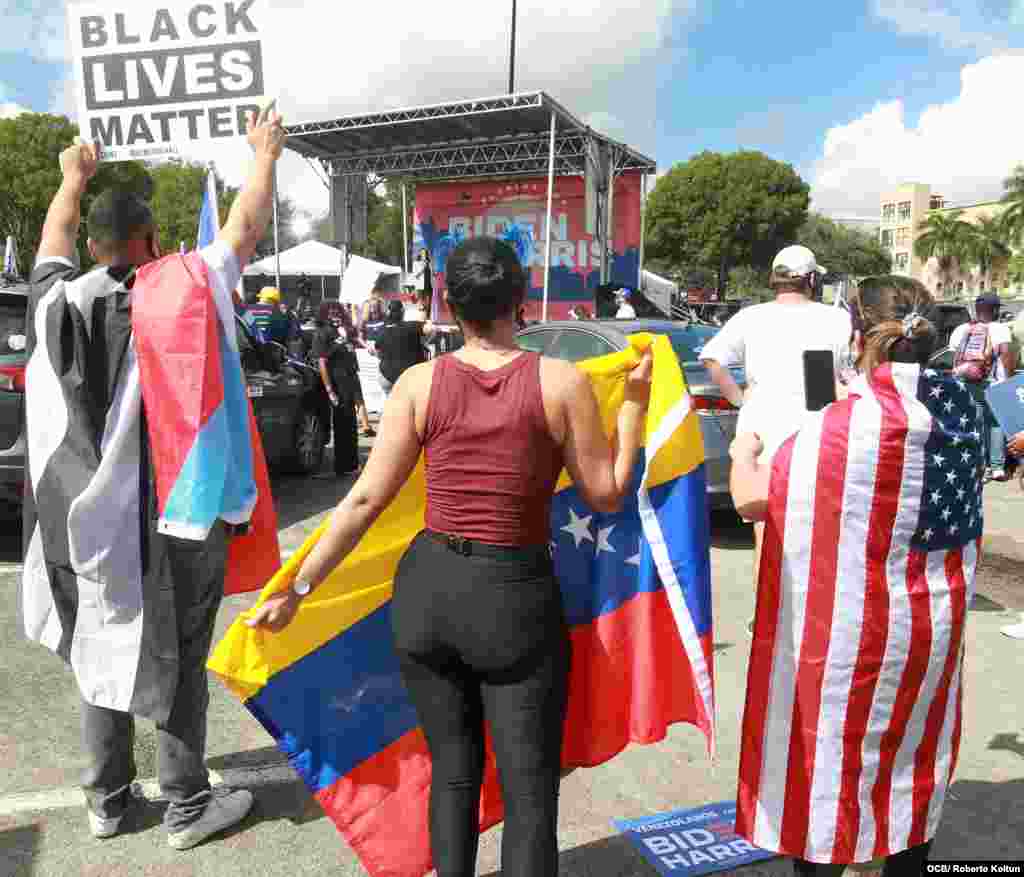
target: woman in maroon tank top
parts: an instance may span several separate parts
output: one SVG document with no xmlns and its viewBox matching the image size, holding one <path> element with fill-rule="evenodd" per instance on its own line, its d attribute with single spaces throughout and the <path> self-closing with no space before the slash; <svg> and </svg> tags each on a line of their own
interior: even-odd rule
<svg viewBox="0 0 1024 877">
<path fill-rule="evenodd" d="M 340 564 L 403 485 L 424 451 L 427 486 L 426 528 L 413 540 L 397 568 L 391 612 L 394 646 L 431 753 L 433 772 L 430 802 L 431 851 L 439 877 L 472 877 L 475 871 L 486 721 L 489 726 L 502 784 L 505 815 L 501 866 L 506 877 L 554 877 L 557 873 L 557 801 L 570 654 L 569 639 L 549 550 L 551 501 L 561 469 L 566 468 L 587 503 L 598 512 L 614 512 L 620 507 L 637 460 L 650 389 L 651 356 L 649 352 L 628 377 L 614 446 L 604 434 L 597 402 L 588 378 L 573 365 L 522 351 L 516 343 L 517 315 L 527 293 L 527 276 L 509 244 L 481 236 L 459 246 L 448 259 L 446 298 L 466 338 L 463 349 L 404 371 L 387 400 L 376 445 L 361 476 L 332 517 L 329 529 L 299 569 L 291 589 L 267 600 L 249 623 L 277 632 L 291 622 L 300 601 Z"/>
</svg>

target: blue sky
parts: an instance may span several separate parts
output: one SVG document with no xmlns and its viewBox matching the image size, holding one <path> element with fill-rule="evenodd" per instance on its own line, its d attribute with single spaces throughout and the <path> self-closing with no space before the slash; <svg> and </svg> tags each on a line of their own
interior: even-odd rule
<svg viewBox="0 0 1024 877">
<path fill-rule="evenodd" d="M 962 202 L 999 196 L 1002 180 L 1016 161 L 1024 161 L 1024 122 L 1006 89 L 1024 80 L 1024 0 L 587 0 L 520 0 L 519 89 L 547 89 L 590 124 L 655 156 L 662 171 L 702 150 L 758 149 L 793 164 L 811 184 L 816 207 L 832 213 L 873 215 L 883 190 L 911 176 Z M 367 110 L 500 93 L 505 90 L 507 19 L 504 1 L 443 3 L 425 20 L 422 5 L 406 0 L 382 0 L 354 7 L 329 0 L 258 0 L 268 7 L 269 30 L 280 40 L 274 81 L 289 121 L 302 121 Z M 75 112 L 61 0 L 0 0 L 0 115 L 20 108 Z M 300 161 L 285 163 L 285 187 L 314 210 L 325 204 L 323 187 Z M 228 150 L 216 159 L 230 178 L 241 154 Z"/>
</svg>

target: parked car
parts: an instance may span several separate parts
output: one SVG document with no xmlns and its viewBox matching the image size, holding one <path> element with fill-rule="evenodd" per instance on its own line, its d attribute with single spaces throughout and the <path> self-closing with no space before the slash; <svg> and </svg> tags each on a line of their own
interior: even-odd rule
<svg viewBox="0 0 1024 877">
<path fill-rule="evenodd" d="M 548 322 L 525 328 L 517 336 L 519 344 L 523 349 L 574 362 L 627 349 L 629 335 L 642 332 L 667 335 L 681 365 L 698 415 L 704 442 L 708 497 L 712 508 L 733 508 L 729 488 L 730 460 L 728 449 L 735 434 L 738 410 L 725 399 L 698 358 L 704 346 L 718 331 L 717 327 L 702 324 L 663 320 L 638 320 L 597 320 Z M 732 369 L 734 376 L 741 386 L 746 385 L 742 369 Z"/>
<path fill-rule="evenodd" d="M 252 402 L 268 465 L 272 468 L 304 474 L 313 473 L 321 467 L 330 429 L 330 403 L 317 370 L 309 362 L 291 357 L 284 346 L 273 342 L 261 343 L 240 318 L 236 317 L 239 348 L 249 396 Z"/>
<path fill-rule="evenodd" d="M 25 366 L 25 318 L 28 287 L 22 284 L 11 284 L 4 281 L 0 288 L 0 504 L 9 511 L 20 508 L 23 496 L 25 467 L 24 408 Z"/>
</svg>

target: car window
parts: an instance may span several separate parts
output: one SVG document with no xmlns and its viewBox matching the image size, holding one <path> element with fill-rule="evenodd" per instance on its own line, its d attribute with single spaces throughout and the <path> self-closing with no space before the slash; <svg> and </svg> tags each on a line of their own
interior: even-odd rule
<svg viewBox="0 0 1024 877">
<path fill-rule="evenodd" d="M 600 336 L 581 330 L 563 329 L 557 336 L 553 343 L 547 351 L 547 355 L 572 362 L 576 362 L 612 353 L 615 349 L 610 342 Z"/>
<path fill-rule="evenodd" d="M 27 300 L 24 296 L 12 294 L 0 294 L 0 355 L 23 352 L 25 350 L 26 304 Z"/>
<path fill-rule="evenodd" d="M 717 327 L 703 326 L 692 326 L 682 330 L 668 332 L 670 342 L 680 361 L 686 363 L 697 362 L 704 347 L 718 331 Z"/>
<path fill-rule="evenodd" d="M 545 353 L 555 335 L 554 331 L 536 331 L 517 336 L 517 344 L 523 350 L 540 353 Z"/>
</svg>

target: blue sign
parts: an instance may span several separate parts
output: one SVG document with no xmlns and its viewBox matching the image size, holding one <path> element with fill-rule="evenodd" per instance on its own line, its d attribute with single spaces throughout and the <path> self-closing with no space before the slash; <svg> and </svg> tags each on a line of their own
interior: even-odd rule
<svg viewBox="0 0 1024 877">
<path fill-rule="evenodd" d="M 615 827 L 628 838 L 661 875 L 704 875 L 727 870 L 758 861 L 774 858 L 777 854 L 758 849 L 735 833 L 736 804 L 727 801 L 688 810 L 678 810 L 633 820 L 614 820 Z"/>
</svg>

